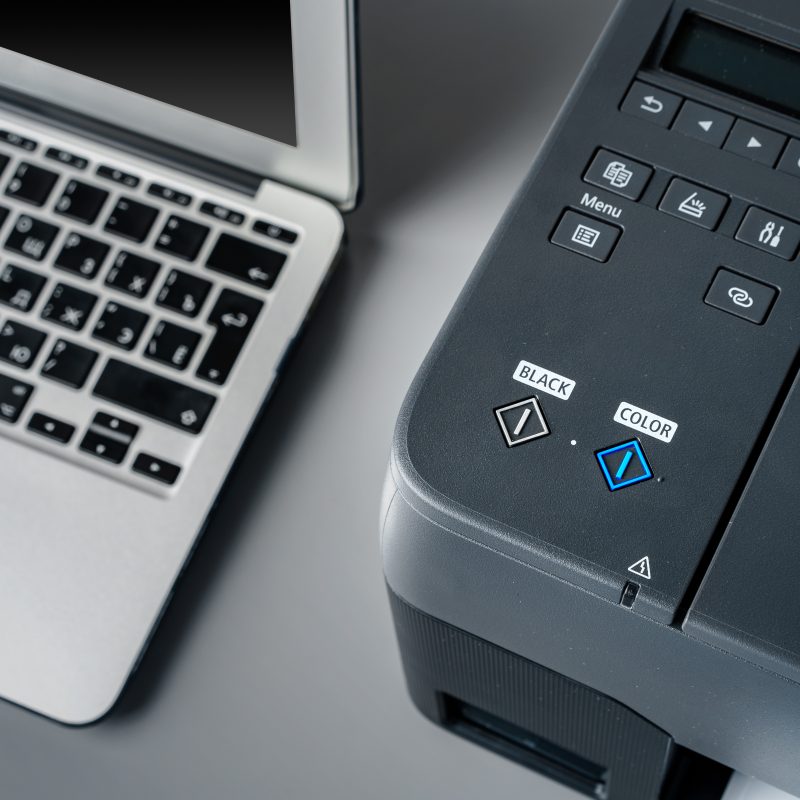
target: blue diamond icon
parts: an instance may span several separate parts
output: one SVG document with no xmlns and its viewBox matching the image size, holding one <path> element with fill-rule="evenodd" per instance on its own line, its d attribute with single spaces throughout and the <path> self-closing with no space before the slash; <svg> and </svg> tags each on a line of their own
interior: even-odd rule
<svg viewBox="0 0 800 800">
<path fill-rule="evenodd" d="M 633 439 L 596 452 L 596 457 L 609 489 L 613 491 L 633 485 L 652 478 L 653 474 L 638 440 Z"/>
</svg>

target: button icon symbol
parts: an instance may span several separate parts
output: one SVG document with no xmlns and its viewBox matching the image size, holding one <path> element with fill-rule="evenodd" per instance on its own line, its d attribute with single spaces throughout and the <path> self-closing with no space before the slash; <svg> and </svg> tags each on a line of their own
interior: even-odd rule
<svg viewBox="0 0 800 800">
<path fill-rule="evenodd" d="M 651 580 L 651 573 L 649 557 L 645 556 L 628 567 L 628 571 L 638 576 L 647 580 Z"/>
<path fill-rule="evenodd" d="M 756 149 L 762 147 L 762 143 L 755 137 L 751 136 L 746 146 L 749 149 Z"/>
<path fill-rule="evenodd" d="M 602 473 L 610 490 L 615 491 L 652 478 L 652 472 L 638 440 L 633 439 L 599 451 L 595 454 Z"/>
<path fill-rule="evenodd" d="M 773 220 L 769 220 L 759 234 L 758 241 L 763 244 L 767 244 L 769 247 L 776 248 L 780 245 L 785 226 L 781 225 L 776 232 L 776 224 Z"/>
<path fill-rule="evenodd" d="M 643 110 L 651 113 L 658 114 L 662 112 L 664 107 L 663 103 L 651 95 L 649 95 L 644 97 L 640 107 Z"/>
<path fill-rule="evenodd" d="M 592 228 L 581 223 L 579 223 L 572 235 L 571 240 L 576 243 L 591 249 L 595 246 L 601 234 L 599 230 Z"/>
<path fill-rule="evenodd" d="M 606 167 L 602 175 L 608 181 L 610 185 L 616 188 L 625 188 L 630 182 L 633 176 L 633 172 L 622 162 L 618 161 L 612 161 Z"/>
<path fill-rule="evenodd" d="M 680 212 L 697 219 L 701 219 L 706 210 L 706 206 L 697 196 L 697 192 L 694 192 L 682 201 L 678 207 Z"/>
<path fill-rule="evenodd" d="M 732 286 L 728 291 L 728 297 L 738 306 L 745 308 L 749 308 L 753 305 L 754 301 L 751 295 L 745 290 L 735 286 Z"/>
<path fill-rule="evenodd" d="M 710 131 L 713 125 L 713 121 L 709 120 L 705 120 L 701 121 L 698 121 L 698 125 L 706 132 Z"/>
<path fill-rule="evenodd" d="M 494 409 L 495 415 L 507 446 L 512 447 L 539 438 L 547 436 L 550 432 L 537 398 L 532 397 L 527 399 Z"/>
</svg>

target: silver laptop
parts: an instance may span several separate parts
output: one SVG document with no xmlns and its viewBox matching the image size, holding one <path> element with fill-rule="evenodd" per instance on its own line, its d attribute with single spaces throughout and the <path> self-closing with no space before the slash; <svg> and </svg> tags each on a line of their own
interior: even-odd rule
<svg viewBox="0 0 800 800">
<path fill-rule="evenodd" d="M 354 57 L 354 0 L 281 0 L 247 14 L 189 14 L 182 3 L 139 3 L 126 20 L 65 14 L 5 20 L 0 36 L 0 591 L 0 696 L 66 724 L 89 723 L 109 711 L 137 662 L 234 461 L 340 249 L 344 229 L 340 211 L 353 207 L 358 189 Z"/>
</svg>

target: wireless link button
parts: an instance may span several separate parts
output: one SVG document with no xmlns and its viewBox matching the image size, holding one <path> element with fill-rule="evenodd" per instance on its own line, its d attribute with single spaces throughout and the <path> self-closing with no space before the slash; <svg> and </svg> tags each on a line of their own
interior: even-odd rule
<svg viewBox="0 0 800 800">
<path fill-rule="evenodd" d="M 587 216 L 569 210 L 565 212 L 551 238 L 552 243 L 571 251 L 588 257 L 601 262 L 607 261 L 611 254 L 621 233 L 620 229 L 615 226 L 604 223 Z"/>
<path fill-rule="evenodd" d="M 719 269 L 705 297 L 705 303 L 716 308 L 756 324 L 763 324 L 774 302 L 778 290 L 774 288 L 725 269 Z"/>
</svg>

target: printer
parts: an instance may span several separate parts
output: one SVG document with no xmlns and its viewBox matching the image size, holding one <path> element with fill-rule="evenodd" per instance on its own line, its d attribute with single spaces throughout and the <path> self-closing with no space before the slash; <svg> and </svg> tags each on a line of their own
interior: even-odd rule
<svg viewBox="0 0 800 800">
<path fill-rule="evenodd" d="M 800 796 L 800 86 L 800 4 L 779 0 L 629 0 L 620 4 L 408 393 L 396 428 L 381 516 L 383 565 L 407 684 L 413 703 L 431 720 L 592 797 L 619 800 L 689 799 L 700 785 L 708 798 L 721 796 L 731 769 Z"/>
</svg>

